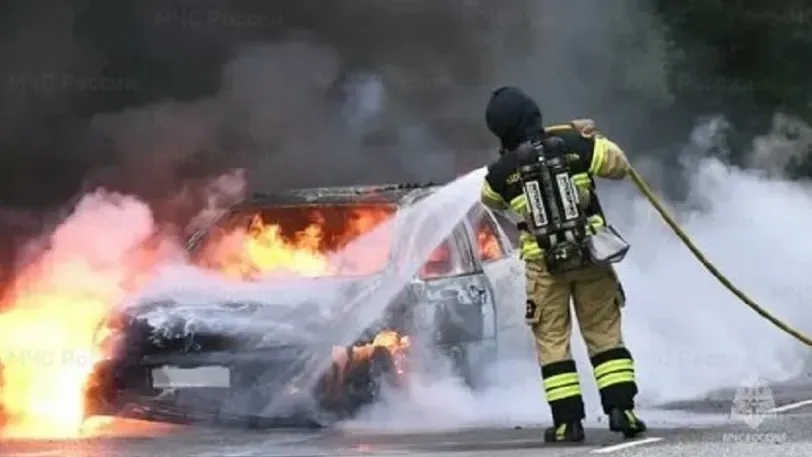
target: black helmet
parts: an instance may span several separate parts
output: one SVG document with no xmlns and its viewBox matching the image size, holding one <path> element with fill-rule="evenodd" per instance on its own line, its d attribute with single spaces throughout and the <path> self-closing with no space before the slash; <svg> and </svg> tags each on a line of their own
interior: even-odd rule
<svg viewBox="0 0 812 457">
<path fill-rule="evenodd" d="M 500 140 L 502 148 L 506 150 L 513 150 L 520 144 L 534 135 L 539 135 L 543 133 L 543 120 L 541 112 L 536 102 L 519 88 L 510 86 L 503 86 L 493 92 L 486 108 L 485 118 L 489 130 Z"/>
</svg>

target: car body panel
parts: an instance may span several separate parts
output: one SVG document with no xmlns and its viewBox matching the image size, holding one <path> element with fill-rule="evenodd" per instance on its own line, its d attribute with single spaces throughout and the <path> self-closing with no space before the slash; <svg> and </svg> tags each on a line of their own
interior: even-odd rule
<svg viewBox="0 0 812 457">
<path fill-rule="evenodd" d="M 398 295 L 381 318 L 347 350 L 364 345 L 383 328 L 400 328 L 407 334 L 428 332 L 434 345 L 461 367 L 460 373 L 472 386 L 495 359 L 500 330 L 504 325 L 504 309 L 521 308 L 521 302 L 511 303 L 504 300 L 515 300 L 516 291 L 502 286 L 504 280 L 514 280 L 516 259 L 509 239 L 491 211 L 478 203 L 474 211 L 491 225 L 502 255 L 487 259 L 480 251 L 476 221 L 467 219 L 460 222 Z M 254 321 L 266 313 L 289 313 L 266 321 L 280 321 L 290 327 L 269 329 L 265 340 L 231 349 L 206 350 L 191 343 L 182 352 L 142 354 L 135 359 L 108 360 L 115 366 L 135 363 L 142 374 L 146 368 L 169 366 L 192 367 L 210 365 L 241 367 L 243 373 L 252 364 L 273 366 L 274 378 L 261 381 L 264 386 L 275 386 L 277 393 L 290 391 L 303 368 L 298 366 L 304 353 L 330 350 L 330 342 L 317 339 L 335 319 L 323 304 L 302 302 L 296 290 L 331 289 L 339 296 L 357 295 L 376 286 L 380 279 L 376 275 L 360 278 L 329 277 L 296 278 L 280 281 L 272 299 L 278 306 L 238 300 L 230 303 L 195 303 L 185 306 L 175 303 L 154 304 L 153 314 L 142 309 L 139 318 L 144 320 L 153 335 L 158 331 L 186 341 L 206 334 L 202 326 L 189 325 L 190 321 L 200 316 L 201 308 L 209 311 L 209 322 L 218 322 L 218 313 L 243 316 L 246 322 Z M 283 206 L 313 207 L 334 205 L 377 204 L 406 208 L 435 191 L 437 186 L 393 185 L 383 186 L 294 190 L 270 195 L 257 195 L 235 206 L 209 227 L 191 236 L 187 246 L 192 255 L 206 243 L 211 229 L 236 213 Z M 364 370 L 362 378 L 390 361 L 384 358 L 367 361 L 358 369 Z M 228 335 L 229 329 L 209 330 L 218 337 L 240 338 L 240 334 Z M 408 235 L 397 224 L 391 239 L 395 242 Z M 168 317 L 180 320 L 183 325 L 172 325 L 159 321 Z M 389 256 L 396 256 L 403 247 L 396 244 L 390 251 Z M 162 398 L 169 394 L 163 389 L 152 393 Z M 148 403 L 147 398 L 139 398 L 139 402 Z"/>
</svg>

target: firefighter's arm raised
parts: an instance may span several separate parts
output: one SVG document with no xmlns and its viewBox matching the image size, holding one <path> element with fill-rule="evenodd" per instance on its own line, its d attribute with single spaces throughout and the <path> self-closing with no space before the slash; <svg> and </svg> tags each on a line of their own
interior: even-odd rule
<svg viewBox="0 0 812 457">
<path fill-rule="evenodd" d="M 625 152 L 614 142 L 599 133 L 593 120 L 587 119 L 580 119 L 572 121 L 572 126 L 580 132 L 581 136 L 592 140 L 591 162 L 589 168 L 589 173 L 600 178 L 615 180 L 620 180 L 625 178 L 628 174 L 629 164 Z"/>
<path fill-rule="evenodd" d="M 600 135 L 595 137 L 595 141 L 591 163 L 589 172 L 595 176 L 602 178 L 614 180 L 620 180 L 625 178 L 628 173 L 629 165 L 625 153 L 617 144 L 606 138 Z"/>
</svg>

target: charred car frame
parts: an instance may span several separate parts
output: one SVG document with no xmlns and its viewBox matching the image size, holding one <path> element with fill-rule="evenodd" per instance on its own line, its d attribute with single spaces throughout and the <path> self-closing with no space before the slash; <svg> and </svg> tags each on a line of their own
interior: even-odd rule
<svg viewBox="0 0 812 457">
<path fill-rule="evenodd" d="M 170 422 L 235 424 L 241 426 L 321 426 L 357 413 L 360 407 L 376 401 L 384 384 L 400 385 L 405 363 L 409 363 L 410 340 L 421 319 L 430 319 L 432 328 L 427 338 L 463 380 L 474 388 L 484 382 L 484 371 L 497 355 L 498 310 L 503 306 L 517 307 L 518 303 L 501 303 L 497 276 L 488 273 L 489 266 L 516 260 L 504 221 L 483 206 L 478 206 L 462 221 L 388 307 L 386 313 L 350 346 L 338 347 L 302 340 L 256 338 L 251 335 L 227 334 L 216 329 L 197 326 L 193 332 L 174 302 L 140 304 L 137 312 L 121 311 L 105 324 L 116 344 L 96 366 L 84 390 L 85 415 L 118 415 Z M 306 189 L 254 196 L 237 205 L 207 229 L 194 234 L 187 243 L 190 256 L 198 265 L 218 269 L 206 261 L 204 253 L 217 231 L 235 224 L 245 226 L 247 216 L 266 212 L 272 220 L 276 211 L 338 210 L 336 218 L 346 217 L 346 211 L 356 208 L 378 207 L 401 211 L 440 189 L 433 185 L 392 185 L 384 186 Z M 262 303 L 241 302 L 207 304 L 205 309 L 218 321 L 231 316 L 252 316 L 263 309 Z M 198 376 L 206 385 L 173 385 L 164 381 L 188 370 L 212 370 Z M 402 232 L 389 235 L 390 246 L 382 263 L 362 274 L 374 278 L 377 270 L 391 267 L 385 261 L 395 255 Z M 143 316 L 158 309 L 172 318 L 159 335 L 155 324 Z M 314 374 L 307 353 L 332 353 L 330 367 L 319 366 Z M 327 279 L 314 276 L 287 282 L 290 287 L 319 287 Z M 267 404 L 282 405 L 282 398 L 289 403 L 268 412 Z M 167 326 L 186 331 L 166 332 Z M 298 396 L 307 397 L 307 401 L 292 400 Z M 304 375 L 312 382 L 300 381 Z M 321 222 L 327 227 L 329 217 Z"/>
</svg>

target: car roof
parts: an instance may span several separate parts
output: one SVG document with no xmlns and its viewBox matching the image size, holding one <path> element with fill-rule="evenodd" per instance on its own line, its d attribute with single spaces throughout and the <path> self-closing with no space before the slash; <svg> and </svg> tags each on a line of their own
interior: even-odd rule
<svg viewBox="0 0 812 457">
<path fill-rule="evenodd" d="M 294 189 L 269 193 L 256 193 L 234 206 L 232 210 L 241 210 L 273 206 L 335 204 L 394 204 L 400 206 L 406 206 L 438 190 L 441 186 L 433 183 L 415 184 L 396 184 L 310 188 Z"/>
</svg>

